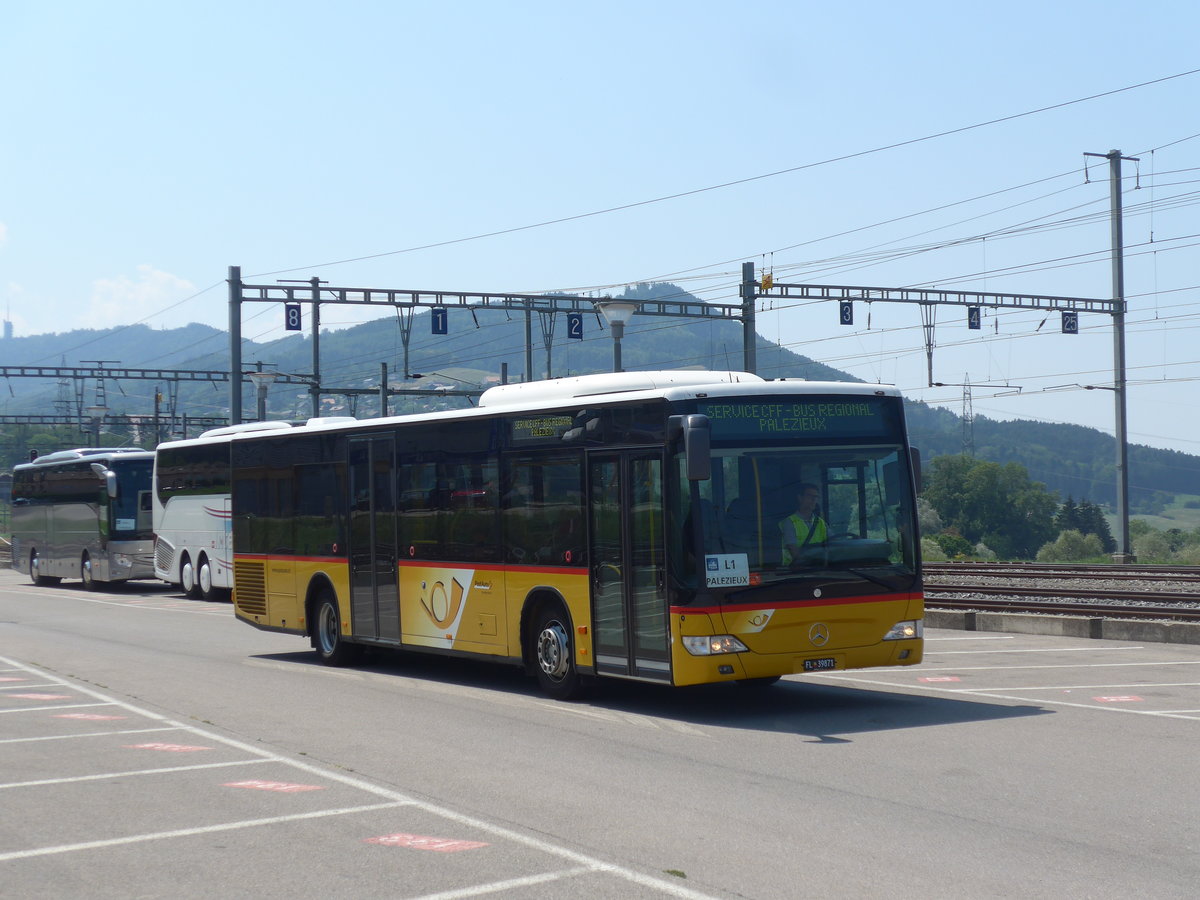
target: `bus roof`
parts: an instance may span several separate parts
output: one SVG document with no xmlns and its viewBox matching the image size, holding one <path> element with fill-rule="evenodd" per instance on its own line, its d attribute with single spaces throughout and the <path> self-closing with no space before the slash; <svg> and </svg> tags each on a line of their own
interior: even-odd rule
<svg viewBox="0 0 1200 900">
<path fill-rule="evenodd" d="M 15 466 L 14 470 L 40 466 L 55 465 L 86 459 L 117 458 L 137 459 L 153 457 L 153 451 L 134 448 L 80 448 L 57 451 L 38 457 L 33 461 Z"/>
<path fill-rule="evenodd" d="M 521 411 L 533 412 L 560 409 L 582 402 L 587 404 L 632 402 L 656 399 L 679 400 L 760 395 L 786 396 L 800 394 L 901 396 L 897 387 L 872 383 L 809 381 L 801 379 L 764 380 L 759 376 L 745 372 L 690 370 L 667 370 L 589 375 L 497 386 L 484 392 L 477 407 L 364 419 L 336 417 L 311 419 L 303 425 L 290 426 L 282 420 L 269 429 L 233 427 L 215 430 L 190 441 L 171 442 L 171 446 L 197 443 L 219 439 L 238 441 L 291 433 L 298 436 L 315 430 L 332 431 L 408 423 L 412 424 L 450 419 L 465 419 Z"/>
</svg>

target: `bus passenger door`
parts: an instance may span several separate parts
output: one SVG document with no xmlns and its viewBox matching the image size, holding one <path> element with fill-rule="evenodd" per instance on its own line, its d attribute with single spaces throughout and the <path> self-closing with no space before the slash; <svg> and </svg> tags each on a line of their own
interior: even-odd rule
<svg viewBox="0 0 1200 900">
<path fill-rule="evenodd" d="M 589 456 L 590 573 L 596 670 L 603 673 L 670 682 L 668 615 L 665 584 L 663 477 L 661 456 L 638 451 Z"/>
<path fill-rule="evenodd" d="M 352 633 L 357 637 L 399 641 L 400 634 L 395 521 L 395 443 L 391 437 L 351 438 L 349 445 L 349 488 L 351 493 L 349 507 L 349 544 Z"/>
</svg>

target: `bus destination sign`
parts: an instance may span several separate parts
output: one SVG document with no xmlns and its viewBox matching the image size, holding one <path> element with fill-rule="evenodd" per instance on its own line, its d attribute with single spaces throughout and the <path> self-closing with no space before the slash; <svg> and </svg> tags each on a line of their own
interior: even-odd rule
<svg viewBox="0 0 1200 900">
<path fill-rule="evenodd" d="M 572 417 L 567 415 L 538 415 L 514 418 L 511 422 L 512 432 L 511 437 L 514 445 L 559 439 L 574 423 Z"/>
<path fill-rule="evenodd" d="M 699 404 L 698 411 L 709 417 L 714 438 L 832 436 L 881 437 L 893 433 L 894 410 L 899 400 L 885 397 L 826 397 L 799 400 L 748 402 L 712 402 Z"/>
</svg>

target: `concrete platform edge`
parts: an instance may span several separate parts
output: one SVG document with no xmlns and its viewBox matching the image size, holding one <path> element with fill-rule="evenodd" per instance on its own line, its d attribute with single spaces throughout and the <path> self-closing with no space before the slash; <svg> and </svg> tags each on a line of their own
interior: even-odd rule
<svg viewBox="0 0 1200 900">
<path fill-rule="evenodd" d="M 1061 616 L 1039 614 L 961 611 L 925 609 L 925 624 L 931 628 L 987 632 L 1006 632 L 1083 638 L 1200 645 L 1200 623 L 1111 619 L 1098 617 Z"/>
</svg>

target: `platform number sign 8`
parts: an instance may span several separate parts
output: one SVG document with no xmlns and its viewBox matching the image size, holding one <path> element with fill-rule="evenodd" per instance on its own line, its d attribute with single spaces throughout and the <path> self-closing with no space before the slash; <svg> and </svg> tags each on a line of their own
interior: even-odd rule
<svg viewBox="0 0 1200 900">
<path fill-rule="evenodd" d="M 433 335 L 444 335 L 448 334 L 448 310 L 444 307 L 434 307 L 431 312 L 431 327 Z"/>
<path fill-rule="evenodd" d="M 841 301 L 839 304 L 839 320 L 841 325 L 853 325 L 853 304 L 849 301 Z"/>
<path fill-rule="evenodd" d="M 1071 311 L 1064 311 L 1062 314 L 1062 325 L 1061 329 L 1063 334 L 1078 334 L 1078 313 Z"/>
<path fill-rule="evenodd" d="M 285 321 L 285 330 L 290 331 L 298 331 L 302 330 L 301 309 L 300 304 L 296 303 L 284 303 Z"/>
<path fill-rule="evenodd" d="M 567 339 L 573 339 L 582 340 L 584 336 L 583 329 L 583 317 L 581 313 L 572 312 L 567 314 Z"/>
</svg>

